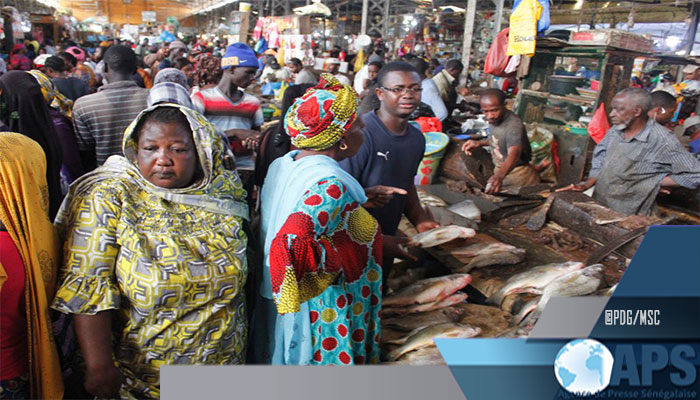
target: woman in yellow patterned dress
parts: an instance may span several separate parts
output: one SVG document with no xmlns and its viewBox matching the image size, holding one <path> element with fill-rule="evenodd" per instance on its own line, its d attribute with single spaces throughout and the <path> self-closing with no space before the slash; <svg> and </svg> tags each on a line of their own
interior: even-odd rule
<svg viewBox="0 0 700 400">
<path fill-rule="evenodd" d="M 161 104 L 143 111 L 126 130 L 123 142 L 124 157 L 112 156 L 103 166 L 74 183 L 57 218 L 57 224 L 65 243 L 62 283 L 52 306 L 59 311 L 73 314 L 77 336 L 86 364 L 85 388 L 97 397 L 159 398 L 159 367 L 168 364 L 242 364 L 245 359 L 247 324 L 243 289 L 247 275 L 246 251 L 247 238 L 241 226 L 248 215 L 244 190 L 237 174 L 224 168 L 221 160 L 226 146 L 203 116 L 189 109 L 172 104 Z M 117 345 L 112 346 L 112 334 Z"/>
</svg>

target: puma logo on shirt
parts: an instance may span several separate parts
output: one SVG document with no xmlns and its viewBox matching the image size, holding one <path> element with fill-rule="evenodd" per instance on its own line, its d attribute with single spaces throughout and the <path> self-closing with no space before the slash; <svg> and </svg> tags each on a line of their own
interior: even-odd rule
<svg viewBox="0 0 700 400">
<path fill-rule="evenodd" d="M 388 156 L 390 151 L 385 152 L 387 153 L 377 152 L 377 156 L 384 157 L 385 160 L 388 161 Z"/>
</svg>

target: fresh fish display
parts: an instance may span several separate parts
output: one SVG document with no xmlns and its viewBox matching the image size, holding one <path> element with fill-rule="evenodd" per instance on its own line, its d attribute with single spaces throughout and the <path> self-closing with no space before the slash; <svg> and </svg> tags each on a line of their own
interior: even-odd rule
<svg viewBox="0 0 700 400">
<path fill-rule="evenodd" d="M 473 237 L 476 233 L 473 229 L 462 227 L 455 225 L 450 225 L 446 226 L 440 227 L 423 232 L 413 236 L 412 240 L 424 248 L 434 247 L 460 238 L 464 239 Z"/>
<path fill-rule="evenodd" d="M 401 315 L 436 310 L 454 305 L 462 302 L 469 297 L 466 293 L 458 292 L 440 301 L 424 304 L 418 304 L 410 306 L 398 307 L 388 307 L 382 309 L 382 315 Z"/>
<path fill-rule="evenodd" d="M 382 319 L 382 326 L 407 332 L 413 331 L 424 327 L 441 323 L 452 322 L 458 322 L 466 313 L 465 309 L 454 307 L 447 307 L 436 310 L 412 314 L 400 317 L 388 317 Z"/>
<path fill-rule="evenodd" d="M 465 324 L 457 323 L 444 323 L 427 327 L 419 330 L 409 337 L 405 344 L 389 353 L 387 358 L 391 361 L 396 360 L 403 355 L 411 351 L 426 347 L 434 346 L 433 340 L 437 338 L 468 338 L 477 336 L 481 332 L 480 328 Z"/>
<path fill-rule="evenodd" d="M 413 351 L 406 354 L 399 359 L 395 361 L 383 364 L 387 365 L 418 365 L 416 366 L 425 365 L 446 365 L 445 361 L 437 347 L 427 347 Z"/>
<path fill-rule="evenodd" d="M 502 243 L 493 243 L 483 248 L 468 264 L 459 270 L 459 272 L 467 272 L 474 268 L 483 267 L 493 265 L 509 265 L 516 264 L 525 260 L 526 250 Z"/>
<path fill-rule="evenodd" d="M 442 300 L 471 283 L 472 279 L 471 275 L 467 274 L 452 274 L 444 276 L 422 280 L 410 285 L 383 299 L 382 302 L 382 307 L 401 306 L 438 302 Z"/>
<path fill-rule="evenodd" d="M 504 298 L 509 295 L 515 293 L 531 293 L 540 294 L 542 288 L 557 278 L 572 271 L 582 269 L 585 265 L 580 262 L 566 262 L 564 263 L 553 263 L 535 267 L 521 273 L 514 275 L 505 282 L 504 286 L 487 300 L 487 304 L 500 306 Z"/>
<path fill-rule="evenodd" d="M 544 308 L 551 297 L 570 297 L 587 295 L 596 291 L 603 281 L 605 268 L 602 264 L 595 264 L 581 269 L 572 271 L 557 278 L 542 288 L 542 295 L 537 302 L 535 308 L 530 302 L 526 304 L 515 319 L 515 323 L 520 323 L 530 311 L 534 314 L 539 314 Z"/>
<path fill-rule="evenodd" d="M 447 207 L 448 205 L 444 200 L 421 189 L 417 191 L 418 198 L 420 203 L 424 205 L 430 206 L 441 207 Z"/>
<path fill-rule="evenodd" d="M 382 324 L 381 340 L 381 344 L 404 344 L 407 338 L 407 332 L 401 331 L 387 327 Z"/>
</svg>

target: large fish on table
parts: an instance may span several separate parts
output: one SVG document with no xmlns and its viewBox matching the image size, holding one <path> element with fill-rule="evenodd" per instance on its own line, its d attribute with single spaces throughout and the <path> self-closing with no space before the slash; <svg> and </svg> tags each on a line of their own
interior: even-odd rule
<svg viewBox="0 0 700 400">
<path fill-rule="evenodd" d="M 603 281 L 604 277 L 605 267 L 601 264 L 595 264 L 584 268 L 572 271 L 553 280 L 542 289 L 542 295 L 538 300 L 527 303 L 513 321 L 520 324 L 531 311 L 534 316 L 538 316 L 552 297 L 567 297 L 582 296 L 590 294 L 597 290 Z"/>
<path fill-rule="evenodd" d="M 387 357 L 389 361 L 393 361 L 405 354 L 411 351 L 426 347 L 434 346 L 433 340 L 437 338 L 468 338 L 476 336 L 482 332 L 480 328 L 465 324 L 451 322 L 430 326 L 417 331 L 407 339 L 405 344 L 389 353 Z"/>
<path fill-rule="evenodd" d="M 408 332 L 428 326 L 448 322 L 459 322 L 467 312 L 463 308 L 453 307 L 446 307 L 436 310 L 423 312 L 397 317 L 388 317 L 382 319 L 382 328 L 387 327 Z"/>
<path fill-rule="evenodd" d="M 382 303 L 382 307 L 399 306 L 404 306 L 437 302 L 442 300 L 471 283 L 472 279 L 471 275 L 467 274 L 453 274 L 449 275 L 421 280 L 414 283 L 406 287 L 387 297 L 383 298 Z"/>
<path fill-rule="evenodd" d="M 435 310 L 451 306 L 464 302 L 468 297 L 467 293 L 459 292 L 451 295 L 443 300 L 424 304 L 418 304 L 400 307 L 392 307 L 382 308 L 382 315 L 405 315 L 407 314 L 423 312 Z"/>
<path fill-rule="evenodd" d="M 487 304 L 500 305 L 505 297 L 511 294 L 518 293 L 529 293 L 540 294 L 542 288 L 557 278 L 570 272 L 584 268 L 584 264 L 580 262 L 567 262 L 563 263 L 555 263 L 538 266 L 514 275 L 507 280 L 502 288 L 487 300 Z"/>
<path fill-rule="evenodd" d="M 463 267 L 459 269 L 459 272 L 467 272 L 474 268 L 483 267 L 493 265 L 509 265 L 516 264 L 523 261 L 526 255 L 526 251 L 504 243 L 494 243 L 481 247 L 470 261 Z M 461 251 L 454 252 L 455 256 L 461 257 L 467 254 L 465 249 Z"/>
<path fill-rule="evenodd" d="M 458 239 L 465 239 L 470 238 L 476 235 L 476 232 L 472 229 L 454 225 L 448 225 L 429 230 L 415 235 L 411 238 L 413 242 L 424 248 L 434 247 Z"/>
</svg>

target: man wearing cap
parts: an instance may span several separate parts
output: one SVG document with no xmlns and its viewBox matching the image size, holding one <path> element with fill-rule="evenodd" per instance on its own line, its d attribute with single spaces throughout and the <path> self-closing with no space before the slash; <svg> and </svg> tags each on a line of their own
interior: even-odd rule
<svg viewBox="0 0 700 400">
<path fill-rule="evenodd" d="M 602 204 L 616 211 L 626 214 L 651 215 L 656 213 L 656 197 L 661 190 L 682 187 L 693 189 L 700 187 L 700 162 L 686 151 L 675 136 L 669 134 L 666 128 L 649 119 L 648 112 L 651 107 L 650 95 L 642 88 L 628 88 L 618 93 L 612 100 L 612 110 L 610 115 L 613 126 L 595 148 L 589 178 L 584 182 L 566 187 L 558 190 L 585 191 L 595 185 L 594 198 Z"/>
<path fill-rule="evenodd" d="M 256 97 L 244 92 L 244 89 L 252 83 L 258 70 L 258 61 L 254 51 L 245 44 L 240 42 L 229 45 L 221 62 L 223 74 L 217 86 L 202 90 L 192 95 L 194 109 L 201 113 L 219 130 L 225 133 L 230 138 L 237 138 L 251 147 L 255 147 L 259 133 L 259 129 L 264 122 L 260 101 Z"/>
<path fill-rule="evenodd" d="M 344 85 L 352 86 L 352 84 L 347 76 L 339 72 L 341 62 L 336 58 L 328 58 L 326 61 L 327 72 L 333 75 Z"/>
<path fill-rule="evenodd" d="M 683 128 L 683 136 L 688 136 L 690 140 L 688 144 L 690 152 L 700 161 L 700 116 L 693 116 L 688 118 L 684 121 Z"/>
<path fill-rule="evenodd" d="M 104 57 L 106 65 L 105 76 L 109 83 L 100 87 L 97 93 L 82 97 L 74 103 L 73 114 L 73 120 L 76 136 L 84 165 L 86 171 L 90 171 L 103 164 L 110 155 L 122 155 L 121 147 L 124 130 L 146 106 L 147 90 L 139 87 L 131 78 L 137 68 L 137 57 L 130 47 L 122 45 L 114 45 L 107 50 Z"/>
<path fill-rule="evenodd" d="M 83 96 L 90 94 L 90 89 L 88 85 L 85 81 L 74 77 L 68 76 L 68 72 L 69 68 L 63 59 L 57 56 L 50 56 L 45 60 L 43 71 L 46 75 L 50 77 L 52 81 L 56 86 L 59 92 L 68 98 L 74 101 Z"/>
</svg>

